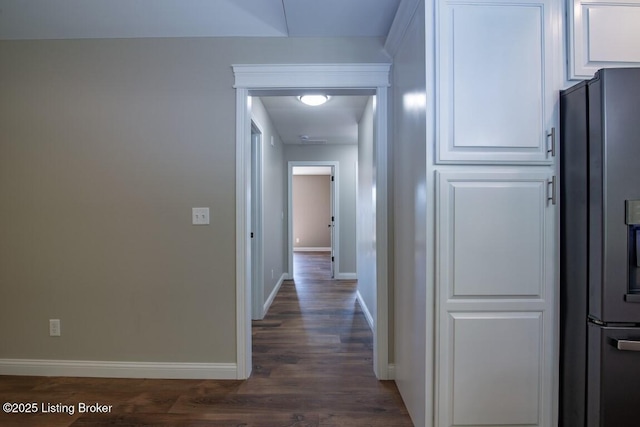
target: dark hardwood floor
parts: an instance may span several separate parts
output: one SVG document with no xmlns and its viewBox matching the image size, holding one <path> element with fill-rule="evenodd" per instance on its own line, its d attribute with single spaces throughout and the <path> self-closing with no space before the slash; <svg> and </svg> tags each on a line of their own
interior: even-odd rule
<svg viewBox="0 0 640 427">
<path fill-rule="evenodd" d="M 331 281 L 329 257 L 322 253 L 304 253 L 295 255 L 295 280 L 284 282 L 265 319 L 253 322 L 253 374 L 247 381 L 128 379 L 0 376 L 0 402 L 37 402 L 39 414 L 7 414 L 0 411 L 0 426 L 101 426 L 106 425 L 129 426 L 188 426 L 321 427 L 402 427 L 413 426 L 393 381 L 377 381 L 373 373 L 372 360 L 372 333 L 355 298 L 356 285 L 354 281 Z M 78 413 L 79 402 L 113 405 L 109 413 Z M 43 403 L 64 405 L 75 408 L 73 415 L 66 413 L 41 413 Z"/>
</svg>

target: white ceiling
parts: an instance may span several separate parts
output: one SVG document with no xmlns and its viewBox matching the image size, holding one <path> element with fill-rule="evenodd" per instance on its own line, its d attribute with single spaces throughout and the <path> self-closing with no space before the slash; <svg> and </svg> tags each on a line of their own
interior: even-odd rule
<svg viewBox="0 0 640 427">
<path fill-rule="evenodd" d="M 301 103 L 296 96 L 262 96 L 261 99 L 270 117 L 279 136 L 285 144 L 305 144 L 323 142 L 329 144 L 358 144 L 358 125 L 369 97 L 365 96 L 334 96 L 326 103 L 320 106 L 312 107 Z M 304 143 L 301 139 L 303 135 L 308 137 Z"/>
<path fill-rule="evenodd" d="M 236 36 L 259 37 L 354 37 L 369 36 L 386 37 L 401 0 L 0 0 L 0 39 L 56 39 L 166 37 L 232 37 Z"/>
</svg>

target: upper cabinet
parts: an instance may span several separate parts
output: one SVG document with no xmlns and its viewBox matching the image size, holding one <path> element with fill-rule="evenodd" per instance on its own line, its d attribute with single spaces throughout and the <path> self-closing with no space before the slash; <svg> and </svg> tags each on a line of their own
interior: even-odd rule
<svg viewBox="0 0 640 427">
<path fill-rule="evenodd" d="M 558 23 L 557 2 L 545 1 L 451 1 L 441 0 L 438 4 L 437 56 L 438 70 L 437 96 L 438 126 L 437 162 L 442 163 L 548 164 L 554 163 L 557 119 L 556 107 L 558 94 L 555 76 L 559 76 L 558 43 Z"/>
<path fill-rule="evenodd" d="M 640 0 L 572 0 L 568 9 L 569 39 L 569 79 L 590 79 L 598 69 L 614 67 L 640 67 Z"/>
</svg>

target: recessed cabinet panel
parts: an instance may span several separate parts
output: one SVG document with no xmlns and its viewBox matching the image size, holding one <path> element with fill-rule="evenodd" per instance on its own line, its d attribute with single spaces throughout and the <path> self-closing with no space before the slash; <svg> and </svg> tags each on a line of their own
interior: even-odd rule
<svg viewBox="0 0 640 427">
<path fill-rule="evenodd" d="M 466 4 L 446 3 L 443 7 L 440 31 L 440 73 L 439 122 L 440 142 L 438 156 L 439 162 L 512 163 L 552 163 L 547 151 L 547 134 L 552 127 L 549 89 L 545 86 L 546 49 L 545 24 L 545 9 L 543 4 Z"/>
<path fill-rule="evenodd" d="M 589 31 L 588 35 L 589 39 L 588 48 L 590 61 L 615 62 L 631 62 L 640 63 L 640 7 L 616 6 L 603 7 L 587 7 Z M 637 37 L 629 37 L 635 33 Z M 615 25 L 610 24 L 615 21 Z"/>
<path fill-rule="evenodd" d="M 598 69 L 616 67 L 640 67 L 640 0 L 626 0 L 622 1 L 606 0 L 574 0 L 569 10 L 569 45 L 570 79 L 590 79 Z"/>
<path fill-rule="evenodd" d="M 439 235 L 440 277 L 450 299 L 510 297 L 521 298 L 543 297 L 547 262 L 545 254 L 550 242 L 547 192 L 550 178 L 547 173 L 532 174 L 468 173 L 444 173 L 439 175 Z"/>
<path fill-rule="evenodd" d="M 451 388 L 450 412 L 453 418 L 444 425 L 457 426 L 483 426 L 520 425 L 535 426 L 540 425 L 542 379 L 542 313 L 451 313 L 450 318 L 450 341 L 452 345 L 452 362 L 449 379 Z"/>
</svg>

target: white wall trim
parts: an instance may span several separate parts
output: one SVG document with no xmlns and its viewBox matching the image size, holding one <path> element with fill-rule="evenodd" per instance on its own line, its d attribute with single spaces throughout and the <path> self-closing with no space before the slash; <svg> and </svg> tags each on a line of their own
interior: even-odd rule
<svg viewBox="0 0 640 427">
<path fill-rule="evenodd" d="M 388 359 L 388 230 L 387 225 L 388 181 L 387 164 L 388 114 L 387 110 L 390 63 L 374 64 L 345 64 L 233 65 L 236 93 L 236 306 L 237 366 L 238 378 L 248 378 L 251 372 L 251 289 L 249 268 L 251 264 L 249 247 L 250 203 L 247 190 L 250 174 L 250 90 L 322 88 L 343 88 L 359 90 L 375 89 L 378 108 L 374 118 L 376 131 L 374 135 L 377 155 L 375 160 L 377 197 L 376 244 L 377 248 L 377 303 L 376 320 L 377 326 L 374 336 L 374 370 L 379 379 L 388 379 L 389 374 Z"/>
<path fill-rule="evenodd" d="M 370 327 L 372 331 L 375 331 L 375 325 L 374 320 L 369 309 L 364 300 L 362 296 L 359 291 L 356 291 L 356 298 L 362 310 L 366 320 Z"/>
<path fill-rule="evenodd" d="M 335 278 L 337 280 L 357 280 L 357 273 L 352 272 L 348 272 L 346 273 L 336 273 Z"/>
<path fill-rule="evenodd" d="M 238 379 L 244 379 L 249 378 L 252 368 L 251 323 L 251 244 L 250 240 L 251 218 L 250 180 L 251 166 L 251 107 L 248 89 L 238 88 L 236 92 L 236 340 L 237 374 Z"/>
<path fill-rule="evenodd" d="M 293 247 L 293 251 L 296 252 L 329 252 L 331 251 L 331 247 Z"/>
<path fill-rule="evenodd" d="M 237 379 L 237 365 L 233 363 L 176 363 L 154 362 L 126 362 L 104 361 L 60 360 L 26 359 L 0 359 L 0 375 L 47 376 L 92 377 L 117 378 L 151 378 L 174 379 Z"/>
<path fill-rule="evenodd" d="M 283 281 L 288 279 L 287 278 L 288 274 L 287 273 L 283 273 L 276 284 L 263 306 L 262 319 L 266 315 L 278 292 L 283 283 Z"/>
<path fill-rule="evenodd" d="M 261 89 L 284 88 L 373 88 L 381 86 L 389 87 L 389 72 L 390 64 L 280 64 L 247 64 L 245 65 L 232 65 L 235 77 L 234 88 L 252 88 Z"/>
<path fill-rule="evenodd" d="M 389 365 L 389 379 L 391 380 L 395 380 L 396 370 L 396 365 L 391 363 Z"/>
<path fill-rule="evenodd" d="M 406 34 L 408 28 L 417 10 L 421 0 L 402 0 L 397 11 L 386 39 L 384 47 L 385 51 L 392 57 L 396 54 Z"/>
<path fill-rule="evenodd" d="M 388 190 L 388 122 L 388 92 L 386 88 L 378 87 L 376 93 L 374 108 L 374 145 L 375 155 L 374 166 L 375 170 L 374 177 L 376 189 L 376 216 L 375 220 L 376 246 L 376 313 L 374 335 L 374 369 L 378 378 L 382 380 L 389 379 L 388 369 L 389 329 L 389 297 L 388 282 L 389 268 L 388 209 L 389 197 Z"/>
</svg>

